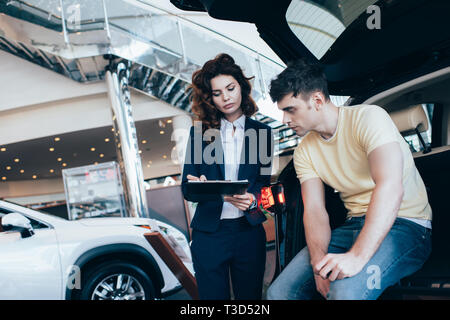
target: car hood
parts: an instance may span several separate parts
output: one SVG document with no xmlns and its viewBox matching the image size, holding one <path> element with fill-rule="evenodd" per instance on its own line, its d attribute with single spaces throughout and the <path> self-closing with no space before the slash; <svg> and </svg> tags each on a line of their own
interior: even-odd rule
<svg viewBox="0 0 450 320">
<path fill-rule="evenodd" d="M 76 222 L 81 224 L 85 226 L 91 226 L 95 227 L 100 226 L 109 226 L 132 225 L 148 225 L 149 223 L 149 219 L 143 218 L 130 218 L 110 217 L 103 217 L 99 218 L 89 218 L 77 220 L 75 220 Z"/>
<path fill-rule="evenodd" d="M 120 226 L 147 226 L 151 227 L 156 226 L 162 231 L 170 229 L 171 230 L 176 230 L 176 232 L 182 234 L 179 230 L 172 226 L 159 220 L 150 218 L 123 217 L 102 217 L 100 218 L 87 218 L 78 220 L 70 221 L 89 227 L 97 227 Z"/>
<path fill-rule="evenodd" d="M 214 18 L 255 23 L 260 35 L 279 56 L 286 63 L 301 57 L 322 63 L 329 82 L 329 92 L 334 95 L 353 96 L 357 102 L 399 84 L 450 65 L 450 20 L 447 15 L 450 10 L 450 0 L 382 0 L 374 3 L 380 10 L 380 28 L 368 28 L 368 19 L 372 14 L 365 11 L 349 24 L 323 56 L 318 59 L 294 34 L 286 21 L 286 12 L 292 0 L 259 0 L 257 10 L 252 1 L 245 2 L 238 0 L 170 0 L 174 5 L 183 10 L 207 11 Z M 329 5 L 335 3 L 339 7 L 339 0 L 313 1 L 318 4 Z"/>
</svg>

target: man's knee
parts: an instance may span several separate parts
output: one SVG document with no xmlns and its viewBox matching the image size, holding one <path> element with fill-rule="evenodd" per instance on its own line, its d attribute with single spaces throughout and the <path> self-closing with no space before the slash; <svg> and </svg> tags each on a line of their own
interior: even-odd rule
<svg viewBox="0 0 450 320">
<path fill-rule="evenodd" d="M 362 300 L 363 298 L 361 294 L 356 290 L 355 290 L 351 288 L 340 287 L 336 288 L 330 288 L 330 289 L 326 297 L 328 301 L 329 300 Z"/>
<path fill-rule="evenodd" d="M 329 291 L 327 295 L 327 300 L 375 300 L 382 292 L 382 290 L 372 290 L 364 285 L 356 284 L 348 281 L 344 284 L 341 282 L 346 280 L 337 280 L 333 283 L 331 283 Z"/>
<path fill-rule="evenodd" d="M 271 284 L 267 290 L 267 300 L 287 300 L 288 298 L 286 295 L 286 291 L 285 287 L 283 290 L 282 286 L 277 285 L 277 284 L 276 280 L 275 282 Z"/>
</svg>

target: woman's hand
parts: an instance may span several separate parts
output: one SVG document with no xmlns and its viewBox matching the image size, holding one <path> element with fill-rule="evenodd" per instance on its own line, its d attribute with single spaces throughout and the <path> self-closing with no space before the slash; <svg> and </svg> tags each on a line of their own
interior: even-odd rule
<svg viewBox="0 0 450 320">
<path fill-rule="evenodd" d="M 192 175 L 188 174 L 187 177 L 188 180 L 193 181 L 207 181 L 207 178 L 203 175 L 201 175 L 199 179 L 199 177 L 196 177 Z"/>
<path fill-rule="evenodd" d="M 223 197 L 224 201 L 228 202 L 232 204 L 237 208 L 240 210 L 244 211 L 248 210 L 248 209 L 255 198 L 256 197 L 252 194 L 247 192 L 245 194 L 241 195 L 235 194 L 237 195 L 229 196 L 225 196 Z"/>
</svg>

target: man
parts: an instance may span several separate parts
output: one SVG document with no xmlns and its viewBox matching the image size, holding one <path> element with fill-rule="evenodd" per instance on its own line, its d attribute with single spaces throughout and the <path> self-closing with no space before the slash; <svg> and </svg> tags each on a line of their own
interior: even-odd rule
<svg viewBox="0 0 450 320">
<path fill-rule="evenodd" d="M 380 107 L 372 105 L 361 105 L 349 107 L 338 107 L 331 102 L 328 92 L 326 79 L 319 65 L 299 61 L 285 69 L 271 84 L 270 93 L 272 99 L 283 112 L 285 123 L 303 138 L 294 152 L 293 161 L 300 182 L 304 207 L 303 219 L 307 246 L 297 254 L 268 289 L 268 299 L 312 299 L 318 292 L 327 299 L 377 299 L 387 287 L 396 283 L 402 278 L 417 271 L 427 259 L 431 251 L 431 212 L 424 184 L 416 168 L 408 146 L 387 113 Z M 347 219 L 343 225 L 331 231 L 324 196 L 324 183 L 335 189 L 340 195 L 348 212 Z"/>
</svg>

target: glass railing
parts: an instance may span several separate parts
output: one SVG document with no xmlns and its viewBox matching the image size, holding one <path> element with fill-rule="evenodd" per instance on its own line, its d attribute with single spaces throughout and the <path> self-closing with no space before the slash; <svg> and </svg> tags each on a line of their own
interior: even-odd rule
<svg viewBox="0 0 450 320">
<path fill-rule="evenodd" d="M 77 59 L 111 54 L 190 83 L 193 72 L 198 69 L 208 60 L 223 52 L 230 54 L 243 69 L 246 77 L 253 77 L 252 83 L 253 87 L 252 96 L 257 103 L 265 103 L 270 99 L 268 95 L 268 85 L 273 78 L 283 70 L 285 66 L 261 54 L 247 46 L 198 24 L 160 9 L 142 0 L 10 0 L 0 6 L 0 11 L 9 16 L 31 22 L 21 27 L 21 38 L 14 40 L 18 42 L 27 41 L 27 44 L 60 58 L 67 63 L 76 63 Z M 278 153 L 297 144 L 297 139 L 289 132 L 283 132 L 284 124 L 271 118 L 266 122 L 276 130 L 276 140 L 284 145 L 276 147 Z M 48 32 L 41 32 L 40 27 L 48 28 Z"/>
<path fill-rule="evenodd" d="M 200 67 L 206 61 L 214 57 L 219 53 L 225 52 L 231 55 L 239 65 L 243 67 L 246 76 L 253 76 L 254 100 L 267 97 L 268 90 L 267 85 L 274 76 L 283 70 L 284 66 L 262 55 L 248 47 L 200 25 L 162 10 L 144 1 L 128 0 L 28 0 L 21 1 L 11 0 L 6 3 L 7 10 L 27 19 L 31 22 L 48 26 L 55 30 L 64 41 L 59 43 L 72 47 L 72 51 L 83 45 L 94 46 L 99 44 L 99 54 L 111 53 L 169 74 L 186 81 L 190 83 L 192 72 Z M 93 31 L 101 31 L 102 39 L 96 35 L 86 36 Z M 104 44 L 110 44 L 107 49 Z M 86 50 L 82 54 L 86 56 Z"/>
</svg>

